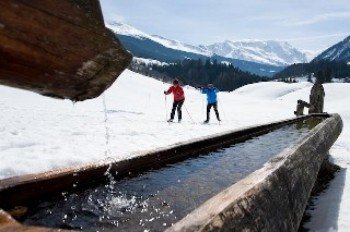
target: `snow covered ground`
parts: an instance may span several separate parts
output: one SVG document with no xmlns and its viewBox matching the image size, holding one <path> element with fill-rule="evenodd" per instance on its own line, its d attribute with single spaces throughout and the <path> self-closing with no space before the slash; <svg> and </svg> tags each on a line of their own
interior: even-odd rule
<svg viewBox="0 0 350 232">
<path fill-rule="evenodd" d="M 145 64 L 147 66 L 153 65 L 164 66 L 169 65 L 169 63 L 163 62 L 156 60 L 144 58 L 137 57 L 133 57 L 133 62 L 140 64 Z"/>
<path fill-rule="evenodd" d="M 186 99 L 183 111 L 183 123 L 165 123 L 166 115 L 170 110 L 172 99 L 168 96 L 166 102 L 163 92 L 169 85 L 126 70 L 104 96 L 73 105 L 70 101 L 55 100 L 26 91 L 0 86 L 0 179 L 21 175 L 103 160 L 108 158 L 123 159 L 137 155 L 141 151 L 166 146 L 185 140 L 219 132 L 292 117 L 298 99 L 307 100 L 312 84 L 305 82 L 290 84 L 277 82 L 259 83 L 246 86 L 230 93 L 219 93 L 219 109 L 223 121 L 221 125 L 217 123 L 213 114 L 211 124 L 202 126 L 201 122 L 205 119 L 205 97 L 193 88 L 185 87 Z M 350 125 L 350 84 L 334 83 L 325 85 L 326 96 L 325 107 L 326 111 L 340 113 L 344 121 L 344 131 L 330 152 L 335 162 L 343 168 L 326 192 L 319 197 L 312 219 L 308 226 L 313 230 L 327 230 L 349 231 L 350 227 Z M 104 97 L 107 110 L 105 116 L 104 105 Z"/>
</svg>

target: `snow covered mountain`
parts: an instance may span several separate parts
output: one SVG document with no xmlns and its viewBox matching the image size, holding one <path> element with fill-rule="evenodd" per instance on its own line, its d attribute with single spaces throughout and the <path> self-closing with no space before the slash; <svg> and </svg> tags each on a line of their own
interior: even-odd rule
<svg viewBox="0 0 350 232">
<path fill-rule="evenodd" d="M 207 46 L 195 46 L 183 43 L 179 41 L 169 39 L 155 35 L 150 35 L 124 23 L 115 22 L 111 22 L 106 25 L 114 31 L 122 43 L 134 56 L 144 58 L 170 63 L 185 59 L 215 59 L 220 62 L 227 62 L 231 63 L 235 66 L 244 71 L 263 76 L 271 76 L 280 71 L 289 64 L 307 62 L 306 55 L 285 42 L 251 40 L 241 41 L 226 41 L 222 43 L 217 43 Z"/>
<path fill-rule="evenodd" d="M 223 42 L 214 44 L 207 46 L 202 45 L 198 46 L 189 45 L 176 40 L 169 39 L 156 35 L 149 35 L 127 24 L 115 22 L 111 22 L 106 25 L 119 35 L 130 36 L 142 39 L 148 39 L 160 44 L 168 48 L 197 54 L 209 57 L 216 55 L 228 58 L 249 61 L 271 65 L 284 66 L 295 63 L 300 63 L 307 62 L 307 57 L 305 53 L 296 49 L 286 42 L 275 41 L 269 40 L 270 41 L 253 40 L 231 41 L 227 40 Z"/>
<path fill-rule="evenodd" d="M 211 51 L 211 52 L 224 57 L 238 59 L 279 66 L 284 66 L 289 65 L 295 63 L 302 63 L 307 62 L 306 54 L 296 49 L 286 42 L 282 42 L 269 40 L 268 41 L 254 40 L 232 41 L 227 40 L 221 43 L 217 43 L 207 46 L 206 48 Z"/>
<path fill-rule="evenodd" d="M 350 62 L 350 36 L 349 36 L 342 41 L 334 45 L 323 52 L 314 59 L 313 60 L 312 62 L 323 60 L 334 61 L 343 61 Z"/>
</svg>

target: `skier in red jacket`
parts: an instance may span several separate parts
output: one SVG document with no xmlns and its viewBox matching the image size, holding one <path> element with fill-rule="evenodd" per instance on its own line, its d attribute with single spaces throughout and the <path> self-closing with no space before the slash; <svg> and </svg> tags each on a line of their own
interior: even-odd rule
<svg viewBox="0 0 350 232">
<path fill-rule="evenodd" d="M 174 100 L 172 109 L 170 117 L 171 118 L 167 121 L 169 122 L 173 122 L 175 113 L 175 110 L 177 110 L 178 118 L 178 122 L 181 122 L 182 118 L 182 113 L 181 109 L 185 99 L 184 92 L 183 88 L 179 85 L 179 81 L 175 79 L 173 82 L 173 85 L 166 91 L 164 91 L 164 94 L 167 95 L 171 93 L 173 93 L 174 97 Z"/>
</svg>

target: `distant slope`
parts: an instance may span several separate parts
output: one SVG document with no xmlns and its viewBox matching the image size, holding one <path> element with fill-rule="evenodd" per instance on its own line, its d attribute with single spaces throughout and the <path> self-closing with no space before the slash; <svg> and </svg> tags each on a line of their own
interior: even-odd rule
<svg viewBox="0 0 350 232">
<path fill-rule="evenodd" d="M 165 46 L 150 39 L 146 38 L 140 38 L 118 34 L 117 36 L 122 43 L 134 56 L 139 57 L 152 59 L 161 61 L 166 62 L 172 62 L 180 60 L 183 60 L 187 58 L 192 59 L 205 59 L 209 57 L 200 54 L 178 50 L 171 48 Z"/>
<path fill-rule="evenodd" d="M 163 46 L 169 48 L 190 53 L 193 53 L 206 56 L 211 56 L 212 54 L 211 52 L 206 49 L 186 44 L 176 40 L 172 40 L 156 35 L 149 35 L 127 24 L 115 22 L 110 23 L 106 25 L 115 32 L 118 36 L 120 35 L 141 39 L 145 39 L 150 40 Z"/>
<path fill-rule="evenodd" d="M 350 36 L 349 36 L 342 41 L 334 45 L 323 52 L 315 58 L 311 61 L 313 62 L 316 62 L 321 60 L 332 61 L 340 62 L 344 61 L 346 62 L 350 62 Z"/>
</svg>

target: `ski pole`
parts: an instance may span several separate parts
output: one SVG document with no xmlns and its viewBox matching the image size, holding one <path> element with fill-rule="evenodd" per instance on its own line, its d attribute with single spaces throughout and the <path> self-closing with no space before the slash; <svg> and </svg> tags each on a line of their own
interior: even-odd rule
<svg viewBox="0 0 350 232">
<path fill-rule="evenodd" d="M 189 117 L 193 124 L 194 123 L 195 123 L 190 114 L 188 110 L 187 109 L 186 105 L 184 105 L 184 107 Z"/>
<path fill-rule="evenodd" d="M 205 110 L 205 108 L 204 104 L 206 104 L 204 102 L 205 100 L 203 96 L 202 98 L 202 112 L 206 111 Z"/>
<path fill-rule="evenodd" d="M 221 110 L 223 113 L 225 120 L 226 122 L 227 120 L 227 119 L 225 111 L 222 107 L 221 102 L 222 101 L 218 101 L 218 108 L 221 109 Z M 220 104 L 219 105 L 219 103 L 220 103 Z"/>
<path fill-rule="evenodd" d="M 167 107 L 167 97 L 168 96 L 164 95 L 165 99 L 165 121 L 167 121 L 167 114 L 168 116 Z"/>
</svg>

